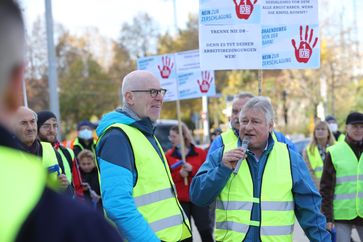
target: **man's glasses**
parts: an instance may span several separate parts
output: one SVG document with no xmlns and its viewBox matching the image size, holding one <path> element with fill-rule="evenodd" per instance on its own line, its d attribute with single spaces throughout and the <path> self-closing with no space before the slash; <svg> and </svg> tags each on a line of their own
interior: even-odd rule
<svg viewBox="0 0 363 242">
<path fill-rule="evenodd" d="M 162 88 L 163 89 L 157 89 L 141 90 L 133 90 L 130 92 L 148 92 L 152 98 L 153 98 L 157 97 L 160 93 L 163 97 L 164 96 L 167 90 Z"/>
</svg>

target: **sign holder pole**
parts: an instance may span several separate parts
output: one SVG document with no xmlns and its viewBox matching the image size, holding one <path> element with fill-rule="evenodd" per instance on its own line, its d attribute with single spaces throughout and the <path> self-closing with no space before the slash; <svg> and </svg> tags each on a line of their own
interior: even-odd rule
<svg viewBox="0 0 363 242">
<path fill-rule="evenodd" d="M 28 107 L 28 103 L 26 89 L 26 85 L 25 81 L 26 83 L 25 79 L 23 79 L 22 84 L 23 100 L 24 106 L 27 107 Z"/>
<path fill-rule="evenodd" d="M 181 112 L 179 96 L 179 80 L 177 75 L 176 82 L 176 89 L 177 95 L 176 104 L 178 124 L 179 139 L 180 145 L 181 150 L 180 150 L 183 163 L 187 162 L 186 161 L 185 148 L 184 138 L 182 130 Z M 188 184 L 188 177 L 184 177 L 184 185 L 187 186 Z M 177 63 L 175 62 L 176 58 L 174 53 L 174 67 L 176 71 L 177 69 Z"/>
<path fill-rule="evenodd" d="M 260 69 L 258 71 L 258 96 L 261 96 L 262 94 L 262 89 L 263 75 L 263 71 L 264 70 Z"/>
</svg>

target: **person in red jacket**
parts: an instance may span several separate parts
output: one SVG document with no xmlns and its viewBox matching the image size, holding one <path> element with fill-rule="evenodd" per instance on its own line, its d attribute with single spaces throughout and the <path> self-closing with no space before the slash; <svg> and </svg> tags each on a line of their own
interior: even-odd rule
<svg viewBox="0 0 363 242">
<path fill-rule="evenodd" d="M 201 207 L 194 204 L 190 201 L 189 194 L 189 187 L 192 179 L 206 159 L 206 152 L 202 149 L 194 146 L 191 134 L 186 125 L 182 122 L 182 136 L 184 140 L 185 148 L 184 150 L 186 159 L 184 163 L 182 159 L 178 126 L 173 126 L 169 132 L 169 139 L 174 147 L 167 151 L 165 155 L 169 165 L 172 177 L 176 187 L 178 199 L 190 221 L 191 215 L 193 218 L 196 226 L 203 242 L 213 241 L 212 232 L 210 228 L 209 207 Z"/>
</svg>

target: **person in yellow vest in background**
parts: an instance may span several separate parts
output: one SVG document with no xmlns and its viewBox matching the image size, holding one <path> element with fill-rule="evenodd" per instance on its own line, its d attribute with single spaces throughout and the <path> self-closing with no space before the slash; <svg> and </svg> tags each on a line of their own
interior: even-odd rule
<svg viewBox="0 0 363 242">
<path fill-rule="evenodd" d="M 310 142 L 305 149 L 303 153 L 303 157 L 306 162 L 316 186 L 319 188 L 320 184 L 320 179 L 322 174 L 325 157 L 327 152 L 327 148 L 335 144 L 335 139 L 327 123 L 323 121 L 319 121 L 319 122 L 315 124 L 312 137 Z"/>
<path fill-rule="evenodd" d="M 98 241 L 119 242 L 123 240 L 118 234 L 102 217 L 68 198 L 53 191 L 46 186 L 47 173 L 39 158 L 24 151 L 21 143 L 11 131 L 14 112 L 18 110 L 22 97 L 22 83 L 24 76 L 25 60 L 25 37 L 24 24 L 20 8 L 14 0 L 0 0 L 0 7 L 0 90 L 0 189 L 1 193 L 0 212 L 0 242 L 9 242 L 49 241 L 56 242 L 93 242 Z M 29 138 L 34 136 L 34 131 L 26 133 Z"/>
<path fill-rule="evenodd" d="M 300 224 L 310 241 L 330 241 L 330 235 L 326 228 L 326 220 L 320 212 L 320 204 L 321 198 L 309 175 L 309 171 L 300 155 L 288 147 L 286 144 L 274 141 L 271 134 L 273 132 L 274 118 L 272 106 L 268 98 L 259 96 L 251 98 L 243 107 L 239 116 L 239 138 L 237 142 L 224 145 L 209 156 L 192 181 L 190 193 L 192 202 L 200 206 L 205 206 L 216 200 L 216 220 L 215 237 L 216 241 L 233 241 L 258 242 L 277 241 L 281 242 L 293 240 L 293 230 L 296 216 Z"/>
<path fill-rule="evenodd" d="M 333 134 L 335 139 L 337 142 L 344 141 L 345 139 L 345 135 L 341 132 L 340 132 L 338 128 L 338 124 L 336 119 L 335 116 L 331 115 L 327 115 L 325 119 L 326 122 L 328 123 L 329 127 Z"/>
<path fill-rule="evenodd" d="M 161 88 L 159 80 L 150 72 L 137 70 L 126 75 L 123 80 L 121 92 L 123 107 L 107 114 L 102 118 L 96 131 L 99 138 L 96 149 L 99 170 L 100 174 L 101 194 L 106 215 L 115 223 L 122 236 L 129 241 L 181 241 L 191 237 L 189 221 L 177 199 L 176 192 L 166 159 L 159 143 L 154 134 L 155 121 L 159 118 L 166 89 Z"/>
<path fill-rule="evenodd" d="M 50 143 L 46 142 L 41 142 L 37 137 L 37 114 L 32 110 L 26 107 L 20 106 L 14 115 L 13 124 L 13 130 L 17 137 L 22 143 L 24 147 L 29 153 L 37 156 L 41 158 L 43 166 L 47 169 L 53 179 L 50 180 L 56 188 L 58 183 L 62 191 L 66 190 L 70 184 L 67 179 L 63 162 L 58 152 L 54 149 Z"/>
<path fill-rule="evenodd" d="M 74 141 L 72 147 L 75 157 L 78 157 L 78 155 L 82 150 L 87 149 L 91 151 L 95 154 L 95 151 L 96 141 L 93 136 L 94 124 L 87 120 L 83 120 L 77 124 L 77 137 Z"/>
<path fill-rule="evenodd" d="M 320 185 L 320 192 L 323 198 L 322 207 L 322 211 L 326 217 L 328 222 L 327 226 L 329 230 L 336 228 L 336 241 L 341 242 L 350 241 L 352 228 L 354 225 L 357 230 L 361 241 L 363 241 L 363 113 L 357 112 L 352 112 L 347 116 L 346 123 L 346 136 L 344 141 L 336 143 L 334 146 L 328 148 L 328 153 L 326 158 Z"/>
<path fill-rule="evenodd" d="M 65 170 L 65 174 L 69 183 L 73 182 L 72 181 L 72 173 L 71 171 L 74 158 L 74 154 L 72 150 L 64 147 L 60 144 L 57 138 L 57 134 L 59 125 L 55 114 L 49 111 L 41 111 L 37 113 L 37 120 L 38 136 L 41 141 L 50 143 L 53 147 L 60 155 L 63 162 L 64 170 Z"/>
</svg>

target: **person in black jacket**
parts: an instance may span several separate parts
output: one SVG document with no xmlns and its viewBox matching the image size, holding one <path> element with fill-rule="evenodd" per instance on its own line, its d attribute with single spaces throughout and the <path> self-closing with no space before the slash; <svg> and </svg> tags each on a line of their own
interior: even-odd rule
<svg viewBox="0 0 363 242">
<path fill-rule="evenodd" d="M 25 34 L 21 11 L 17 3 L 12 0 L 0 0 L 0 7 L 0 89 L 0 188 L 1 192 L 0 215 L 0 242 L 46 241 L 59 242 L 77 242 L 108 241 L 112 242 L 123 241 L 115 229 L 111 226 L 98 214 L 68 198 L 49 189 L 46 185 L 47 174 L 40 161 L 37 157 L 23 151 L 20 142 L 10 131 L 10 124 L 14 114 L 20 105 L 21 89 L 24 71 Z"/>
</svg>

